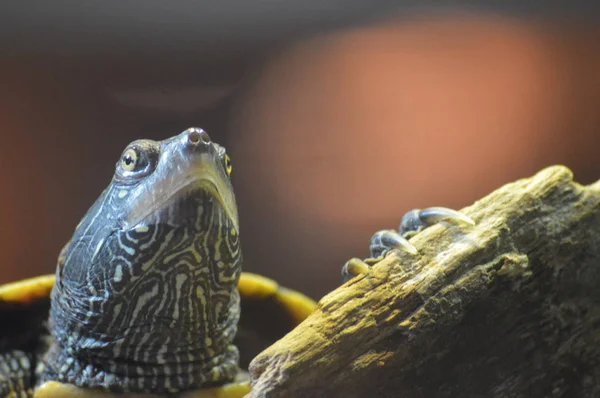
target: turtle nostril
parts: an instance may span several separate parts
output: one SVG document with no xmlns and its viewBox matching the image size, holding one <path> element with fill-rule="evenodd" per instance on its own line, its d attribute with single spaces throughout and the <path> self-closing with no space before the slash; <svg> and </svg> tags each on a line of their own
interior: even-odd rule
<svg viewBox="0 0 600 398">
<path fill-rule="evenodd" d="M 204 130 L 200 129 L 190 129 L 189 133 L 188 134 L 188 143 L 191 145 L 196 146 L 202 144 L 202 143 L 206 145 L 210 144 L 211 141 L 209 136 L 208 135 Z"/>
</svg>

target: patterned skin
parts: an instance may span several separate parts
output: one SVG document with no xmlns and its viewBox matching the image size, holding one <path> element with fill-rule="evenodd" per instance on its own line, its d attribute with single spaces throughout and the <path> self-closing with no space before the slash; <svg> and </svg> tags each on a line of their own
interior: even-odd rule
<svg viewBox="0 0 600 398">
<path fill-rule="evenodd" d="M 248 275 L 240 281 L 242 257 L 240 249 L 237 210 L 230 180 L 231 165 L 224 148 L 212 142 L 203 130 L 192 128 L 175 137 L 162 141 L 141 140 L 130 143 L 117 163 L 114 179 L 78 225 L 71 240 L 61 252 L 55 277 L 42 277 L 0 288 L 0 397 L 110 397 L 123 393 L 204 397 L 206 391 L 225 397 L 242 396 L 249 387 L 232 385 L 218 390 L 205 388 L 230 383 L 238 373 L 239 351 L 233 343 L 240 315 L 240 296 L 258 299 L 255 313 L 249 312 L 253 318 L 266 312 L 265 299 L 270 297 L 276 308 L 285 308 L 292 327 L 306 317 L 315 303 L 298 293 L 279 288 L 274 282 Z M 393 248 L 417 253 L 407 240 L 406 230 L 414 231 L 444 220 L 472 221 L 448 209 L 432 208 L 414 212 L 405 219 L 411 227 L 376 233 L 371 243 L 372 256 L 380 257 Z M 346 279 L 367 271 L 372 261 L 353 259 L 346 264 L 343 273 Z M 21 325 L 27 334 L 6 334 L 6 323 Z M 49 326 L 44 322 L 50 289 L 52 287 Z"/>
<path fill-rule="evenodd" d="M 128 145 L 117 164 L 113 181 L 88 212 L 63 250 L 51 296 L 50 329 L 54 341 L 43 361 L 40 381 L 54 380 L 79 386 L 119 392 L 136 392 L 173 393 L 221 383 L 232 379 L 237 372 L 238 352 L 233 343 L 240 312 L 240 297 L 236 288 L 241 271 L 242 257 L 239 244 L 237 210 L 229 177 L 231 165 L 223 147 L 213 143 L 205 132 L 199 129 L 191 129 L 165 141 L 138 140 Z"/>
</svg>

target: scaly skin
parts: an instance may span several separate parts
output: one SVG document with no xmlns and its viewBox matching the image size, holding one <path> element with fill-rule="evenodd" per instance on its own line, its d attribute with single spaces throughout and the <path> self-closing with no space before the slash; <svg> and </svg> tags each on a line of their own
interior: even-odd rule
<svg viewBox="0 0 600 398">
<path fill-rule="evenodd" d="M 78 225 L 71 240 L 60 253 L 56 274 L 0 286 L 0 397 L 110 397 L 119 392 L 138 397 L 177 394 L 182 397 L 239 397 L 249 391 L 248 383 L 233 381 L 240 374 L 238 349 L 233 343 L 240 315 L 240 292 L 249 303 L 265 303 L 265 315 L 272 308 L 283 309 L 291 328 L 312 311 L 315 303 L 303 295 L 281 288 L 274 282 L 256 275 L 248 275 L 240 282 L 242 258 L 240 249 L 237 208 L 230 180 L 231 164 L 224 148 L 212 142 L 204 130 L 193 128 L 164 141 L 138 140 L 128 146 L 117 163 L 113 180 Z M 49 307 L 49 331 L 45 326 Z"/>
<path fill-rule="evenodd" d="M 61 256 L 51 297 L 50 329 L 54 342 L 43 360 L 45 367 L 40 373 L 42 382 L 53 380 L 84 387 L 119 392 L 175 393 L 230 381 L 237 372 L 238 352 L 232 342 L 236 332 L 240 309 L 237 287 L 242 262 L 236 204 L 229 178 L 230 166 L 224 148 L 212 142 L 206 133 L 199 129 L 190 129 L 166 141 L 137 140 L 128 146 L 118 162 L 113 180 L 80 223 Z"/>
</svg>

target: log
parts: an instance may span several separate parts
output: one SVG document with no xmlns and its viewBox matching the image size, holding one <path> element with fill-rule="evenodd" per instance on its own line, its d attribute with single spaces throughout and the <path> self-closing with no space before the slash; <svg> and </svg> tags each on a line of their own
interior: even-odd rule
<svg viewBox="0 0 600 398">
<path fill-rule="evenodd" d="M 476 227 L 444 223 L 424 230 L 411 239 L 420 254 L 391 253 L 375 265 L 369 274 L 355 278 L 321 299 L 315 312 L 290 333 L 257 356 L 249 366 L 253 389 L 247 397 L 564 397 L 600 397 L 600 181 L 587 187 L 575 183 L 570 170 L 560 165 L 543 170 L 533 177 L 510 183 L 461 211 L 476 220 Z"/>
</svg>

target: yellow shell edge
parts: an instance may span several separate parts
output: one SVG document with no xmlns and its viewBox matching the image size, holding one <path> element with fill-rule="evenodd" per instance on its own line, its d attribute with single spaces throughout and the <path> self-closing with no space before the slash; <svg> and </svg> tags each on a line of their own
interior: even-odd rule
<svg viewBox="0 0 600 398">
<path fill-rule="evenodd" d="M 293 318 L 296 325 L 300 323 L 314 311 L 316 304 L 314 300 L 303 294 L 294 290 L 282 287 L 278 283 L 273 280 L 260 275 L 247 272 L 243 272 L 238 283 L 238 289 L 242 298 L 261 299 L 273 298 L 285 308 Z"/>
<path fill-rule="evenodd" d="M 81 388 L 68 384 L 64 384 L 54 381 L 50 381 L 41 385 L 35 393 L 34 398 L 156 398 L 162 396 L 153 394 L 119 394 L 90 389 Z M 235 382 L 223 385 L 223 386 L 204 389 L 182 393 L 174 396 L 180 398 L 240 398 L 250 392 L 250 383 L 246 381 L 244 382 Z"/>
<path fill-rule="evenodd" d="M 277 292 L 275 298 L 279 303 L 285 307 L 292 316 L 295 322 L 296 326 L 306 319 L 315 309 L 317 304 L 314 300 L 299 292 L 286 288 L 280 287 Z"/>
<path fill-rule="evenodd" d="M 267 298 L 275 294 L 279 286 L 274 280 L 257 274 L 246 272 L 242 272 L 238 284 L 238 290 L 242 298 L 263 299 Z"/>
<path fill-rule="evenodd" d="M 40 276 L 0 285 L 0 301 L 9 302 L 22 303 L 26 304 L 37 299 L 48 297 L 53 286 L 55 278 L 54 274 Z"/>
</svg>

